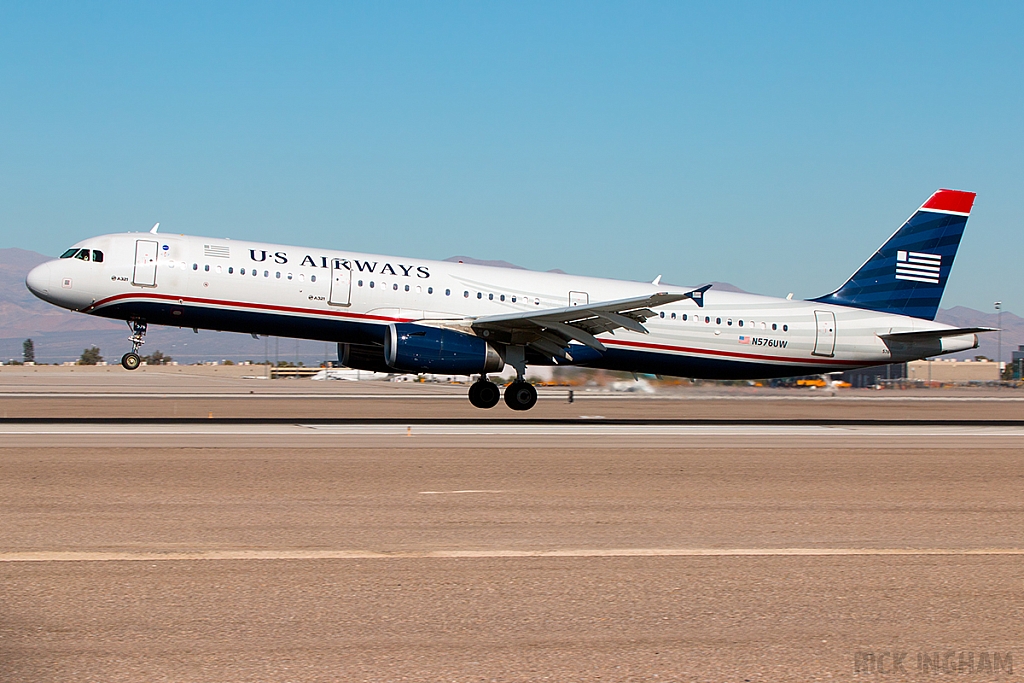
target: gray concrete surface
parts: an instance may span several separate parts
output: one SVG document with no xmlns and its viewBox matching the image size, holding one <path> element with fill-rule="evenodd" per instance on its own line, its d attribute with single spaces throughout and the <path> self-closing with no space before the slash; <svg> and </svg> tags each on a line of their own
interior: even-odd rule
<svg viewBox="0 0 1024 683">
<path fill-rule="evenodd" d="M 1019 625 L 1024 607 L 1023 430 L 932 426 L 909 429 L 682 429 L 656 434 L 586 425 L 571 434 L 516 424 L 496 434 L 465 427 L 430 433 L 294 426 L 89 427 L 85 435 L 73 425 L 1 426 L 0 464 L 0 681 L 752 681 L 865 680 L 854 668 L 901 652 L 903 673 L 871 674 L 873 680 L 933 680 L 937 675 L 918 671 L 919 655 L 965 666 L 941 680 L 1013 680 L 1024 664 Z M 989 673 L 982 663 L 1011 654 L 1015 673 Z M 621 411 L 644 414 L 649 401 L 619 401 Z M 932 409 L 959 416 L 964 405 L 938 402 Z M 720 411 L 750 409 L 751 401 L 722 401 Z M 38 409 L 59 411 L 59 399 Z"/>
</svg>

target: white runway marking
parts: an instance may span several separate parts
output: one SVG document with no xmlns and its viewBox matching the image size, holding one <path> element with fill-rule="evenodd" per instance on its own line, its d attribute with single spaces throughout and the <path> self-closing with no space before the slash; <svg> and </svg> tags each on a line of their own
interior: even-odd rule
<svg viewBox="0 0 1024 683">
<path fill-rule="evenodd" d="M 391 552 L 360 550 L 237 550 L 108 552 L 92 551 L 37 551 L 0 553 L 0 562 L 62 562 L 155 561 L 304 560 L 501 558 L 578 558 L 653 557 L 804 557 L 851 556 L 1024 556 L 1024 548 L 641 548 L 583 549 L 552 549 L 520 550 L 516 549 L 395 551 Z"/>
<path fill-rule="evenodd" d="M 823 437 L 828 435 L 850 437 L 1024 437 L 1024 427 L 1002 426 L 952 426 L 942 425 L 878 426 L 842 425 L 668 425 L 654 424 L 622 425 L 597 422 L 574 424 L 540 424 L 511 422 L 498 424 L 381 425 L 365 424 L 314 425 L 292 424 L 259 424 L 247 425 L 190 423 L 179 425 L 144 424 L 136 426 L 120 424 L 105 425 L 49 424 L 8 424 L 0 428 L 0 435 L 77 435 L 125 436 L 154 435 L 235 436 L 272 435 L 293 436 L 400 436 L 408 438 L 419 436 L 634 436 L 641 437 L 664 436 L 778 436 Z"/>
</svg>

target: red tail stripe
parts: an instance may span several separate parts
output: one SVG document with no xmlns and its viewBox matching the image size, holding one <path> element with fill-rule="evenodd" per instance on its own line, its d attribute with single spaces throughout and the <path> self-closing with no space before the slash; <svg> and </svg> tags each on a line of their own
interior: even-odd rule
<svg viewBox="0 0 1024 683">
<path fill-rule="evenodd" d="M 948 211 L 969 214 L 972 208 L 977 193 L 944 189 L 940 189 L 921 207 L 924 209 L 932 209 L 940 211 Z"/>
</svg>

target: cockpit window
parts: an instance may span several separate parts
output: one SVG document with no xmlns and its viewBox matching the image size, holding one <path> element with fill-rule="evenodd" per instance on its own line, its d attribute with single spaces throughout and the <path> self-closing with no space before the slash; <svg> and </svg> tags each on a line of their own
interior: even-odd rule
<svg viewBox="0 0 1024 683">
<path fill-rule="evenodd" d="M 70 258 L 74 256 L 79 250 L 75 248 L 73 249 L 69 249 L 60 256 L 61 259 Z"/>
<path fill-rule="evenodd" d="M 81 249 L 74 257 L 83 260 L 88 261 L 90 254 L 88 249 Z"/>
<path fill-rule="evenodd" d="M 92 250 L 92 262 L 103 262 L 103 252 L 96 250 Z"/>
</svg>

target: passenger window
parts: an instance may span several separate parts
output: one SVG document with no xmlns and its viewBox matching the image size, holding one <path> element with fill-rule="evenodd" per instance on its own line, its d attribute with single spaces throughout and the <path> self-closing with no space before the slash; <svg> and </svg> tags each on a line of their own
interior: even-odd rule
<svg viewBox="0 0 1024 683">
<path fill-rule="evenodd" d="M 269 278 L 269 271 L 264 271 L 264 276 L 265 278 Z"/>
<path fill-rule="evenodd" d="M 723 320 L 719 317 L 720 318 L 716 318 L 716 325 L 720 325 L 722 321 Z"/>
<path fill-rule="evenodd" d="M 428 287 L 427 292 L 428 294 L 432 294 L 433 293 L 433 289 L 432 287 Z"/>
<path fill-rule="evenodd" d="M 478 299 L 482 299 L 482 294 L 481 292 L 477 292 L 477 297 Z"/>
<path fill-rule="evenodd" d="M 218 265 L 217 267 L 216 265 L 216 271 L 218 274 L 222 273 L 222 267 Z"/>
<path fill-rule="evenodd" d="M 210 267 L 207 263 L 205 266 L 204 264 L 204 270 L 205 272 L 209 272 L 210 271 Z"/>
<path fill-rule="evenodd" d="M 489 300 L 493 301 L 494 297 L 493 293 L 490 293 L 488 297 L 489 299 Z"/>
<path fill-rule="evenodd" d="M 281 272 L 276 272 L 276 279 L 280 279 L 281 277 Z"/>
<path fill-rule="evenodd" d="M 682 320 L 685 321 L 688 319 L 688 315 L 684 313 L 683 315 L 682 313 Z"/>
<path fill-rule="evenodd" d="M 393 286 L 393 290 L 397 291 L 399 288 L 398 284 L 396 282 Z"/>
<path fill-rule="evenodd" d="M 788 325 L 784 324 L 783 326 L 783 330 L 784 332 L 788 331 Z"/>
<path fill-rule="evenodd" d="M 78 251 L 78 249 L 68 249 L 58 258 L 64 259 L 73 257 Z"/>
<path fill-rule="evenodd" d="M 407 292 L 410 291 L 410 287 L 409 285 L 405 285 L 403 290 Z"/>
<path fill-rule="evenodd" d="M 316 275 L 311 275 L 310 280 L 312 282 L 316 282 Z"/>
<path fill-rule="evenodd" d="M 469 298 L 469 291 L 464 291 L 464 298 Z"/>
<path fill-rule="evenodd" d="M 511 302 L 516 304 L 517 298 L 514 294 L 511 298 Z"/>
<path fill-rule="evenodd" d="M 777 324 L 773 323 L 772 325 L 772 329 L 773 331 L 777 330 Z"/>
<path fill-rule="evenodd" d="M 676 319 L 676 313 L 674 312 L 672 312 L 670 317 L 671 317 L 672 320 Z"/>
<path fill-rule="evenodd" d="M 706 324 L 710 324 L 710 317 L 706 316 L 705 319 L 704 318 Z"/>
<path fill-rule="evenodd" d="M 744 325 L 744 321 L 740 320 L 738 322 L 738 326 L 741 327 L 745 326 Z"/>
<path fill-rule="evenodd" d="M 294 279 L 293 278 L 292 272 L 287 274 L 287 279 L 290 280 Z"/>
<path fill-rule="evenodd" d="M 198 264 L 194 263 L 193 266 L 193 270 L 196 271 L 198 270 Z"/>
<path fill-rule="evenodd" d="M 363 287 L 363 282 L 362 280 L 358 280 L 357 285 L 359 287 Z"/>
<path fill-rule="evenodd" d="M 660 316 L 663 320 L 665 317 L 665 312 L 663 311 L 661 313 L 660 311 Z"/>
<path fill-rule="evenodd" d="M 450 289 L 446 289 L 445 291 L 445 295 L 448 296 L 450 296 Z"/>
<path fill-rule="evenodd" d="M 94 250 L 92 252 L 92 258 L 93 262 L 103 262 L 104 259 L 102 251 Z"/>
<path fill-rule="evenodd" d="M 233 274 L 233 267 L 228 267 L 228 274 Z"/>
<path fill-rule="evenodd" d="M 374 281 L 370 281 L 369 283 L 369 287 L 372 288 L 376 287 L 375 286 L 375 282 Z"/>
<path fill-rule="evenodd" d="M 732 319 L 727 319 L 727 325 L 730 326 L 733 324 L 733 323 Z"/>
<path fill-rule="evenodd" d="M 503 294 L 501 295 L 500 296 L 500 301 L 504 302 L 505 300 L 505 295 Z"/>
</svg>

